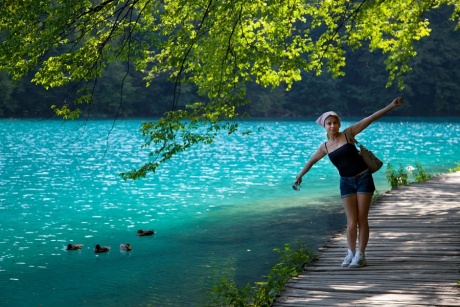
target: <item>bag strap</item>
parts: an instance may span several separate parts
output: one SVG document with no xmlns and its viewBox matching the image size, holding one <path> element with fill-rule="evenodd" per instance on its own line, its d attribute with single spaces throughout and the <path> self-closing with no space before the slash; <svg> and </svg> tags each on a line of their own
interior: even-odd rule
<svg viewBox="0 0 460 307">
<path fill-rule="evenodd" d="M 349 134 L 348 133 L 346 128 L 343 132 L 347 138 L 347 139 L 349 138 L 353 143 L 358 145 L 359 146 L 361 145 L 356 139 Z"/>
</svg>

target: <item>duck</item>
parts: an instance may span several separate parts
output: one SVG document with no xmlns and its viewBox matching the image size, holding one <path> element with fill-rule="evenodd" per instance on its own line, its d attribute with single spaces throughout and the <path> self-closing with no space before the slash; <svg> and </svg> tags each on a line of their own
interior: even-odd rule
<svg viewBox="0 0 460 307">
<path fill-rule="evenodd" d="M 101 253 L 108 252 L 110 250 L 110 246 L 100 246 L 98 243 L 95 247 L 94 252 L 97 253 Z"/>
<path fill-rule="evenodd" d="M 130 251 L 132 250 L 132 246 L 128 243 L 125 243 L 120 245 L 120 250 L 125 251 Z"/>
<path fill-rule="evenodd" d="M 154 230 L 138 230 L 137 232 L 137 236 L 149 236 L 154 234 L 155 233 Z"/>
<path fill-rule="evenodd" d="M 68 244 L 66 248 L 66 250 L 80 250 L 83 246 L 83 244 Z"/>
</svg>

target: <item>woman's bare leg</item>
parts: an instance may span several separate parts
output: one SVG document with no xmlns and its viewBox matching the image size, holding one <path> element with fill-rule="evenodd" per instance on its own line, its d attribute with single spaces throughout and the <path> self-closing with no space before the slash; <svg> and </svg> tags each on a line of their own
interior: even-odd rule
<svg viewBox="0 0 460 307">
<path fill-rule="evenodd" d="M 359 232 L 359 250 L 364 253 L 367 247 L 369 237 L 370 229 L 369 231 L 368 215 L 372 198 L 372 194 L 357 194 L 357 221 Z"/>
<path fill-rule="evenodd" d="M 345 212 L 347 219 L 347 236 L 348 248 L 353 251 L 357 250 L 356 249 L 357 233 L 358 227 L 357 229 L 358 221 L 358 212 L 357 195 L 353 194 L 344 198 L 342 198 Z"/>
</svg>

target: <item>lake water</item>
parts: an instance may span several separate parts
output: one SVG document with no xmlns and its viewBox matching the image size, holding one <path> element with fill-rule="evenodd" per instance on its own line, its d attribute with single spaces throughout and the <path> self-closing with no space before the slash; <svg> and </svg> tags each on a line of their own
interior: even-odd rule
<svg viewBox="0 0 460 307">
<path fill-rule="evenodd" d="M 142 120 L 98 120 L 65 122 L 57 120 L 0 120 L 0 290 L 0 306 L 200 306 L 206 303 L 208 290 L 223 277 L 234 279 L 241 285 L 260 280 L 279 259 L 273 249 L 301 241 L 316 249 L 329 237 L 346 226 L 338 188 L 338 173 L 327 158 L 321 160 L 304 178 L 301 191 L 297 192 L 290 188 L 294 178 L 309 157 L 325 139 L 325 131 L 314 123 L 314 119 L 297 120 L 253 120 L 240 122 L 242 128 L 258 131 L 248 136 L 221 134 L 211 146 L 200 146 L 176 157 L 161 167 L 158 172 L 138 181 L 123 181 L 117 174 L 139 166 L 148 159 L 138 130 Z M 460 161 L 460 122 L 459 118 L 433 119 L 383 118 L 357 137 L 383 160 L 397 167 L 412 165 L 417 161 L 431 174 L 445 173 Z M 384 175 L 385 166 L 374 175 L 378 192 L 390 190 Z M 157 233 L 151 237 L 136 237 L 137 229 L 154 229 Z M 93 254 L 95 244 L 112 246 L 107 254 Z M 81 251 L 66 251 L 64 247 L 69 243 L 85 244 Z M 118 247 L 121 243 L 130 243 L 133 247 L 132 252 L 121 252 Z M 354 120 L 344 118 L 343 127 L 349 126 Z"/>
</svg>

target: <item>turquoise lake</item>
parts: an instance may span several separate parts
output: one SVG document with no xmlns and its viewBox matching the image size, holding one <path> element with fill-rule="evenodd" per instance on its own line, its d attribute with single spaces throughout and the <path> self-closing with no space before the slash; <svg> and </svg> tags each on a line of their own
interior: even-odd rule
<svg viewBox="0 0 460 307">
<path fill-rule="evenodd" d="M 264 280 L 264 276 L 279 259 L 273 249 L 303 241 L 316 250 L 334 233 L 345 229 L 345 219 L 339 194 L 338 173 L 327 157 L 317 163 L 305 177 L 300 191 L 294 191 L 291 187 L 296 175 L 310 156 L 326 138 L 325 130 L 315 124 L 313 118 L 290 120 L 246 120 L 240 122 L 240 132 L 250 128 L 255 132 L 245 137 L 239 133 L 229 136 L 222 133 L 211 146 L 199 146 L 175 157 L 155 173 L 136 181 L 123 181 L 117 174 L 133 169 L 148 161 L 148 151 L 141 148 L 143 141 L 139 131 L 141 120 L 91 120 L 87 121 L 33 120 L 0 120 L 0 306 L 195 306 L 202 306 L 207 302 L 209 289 L 224 277 L 234 279 L 239 284 Z M 374 123 L 356 138 L 385 162 L 397 167 L 414 166 L 417 161 L 432 175 L 446 173 L 460 161 L 460 118 L 433 119 L 388 117 Z M 384 174 L 385 166 L 374 175 L 377 189 L 381 194 L 390 189 Z M 137 229 L 155 229 L 156 235 L 149 237 L 136 237 Z M 112 246 L 109 253 L 93 254 L 95 244 Z M 65 251 L 67 243 L 85 244 L 80 251 Z M 129 243 L 134 247 L 131 252 L 119 251 L 121 243 Z M 353 118 L 343 118 L 343 129 L 355 122 Z"/>
</svg>

